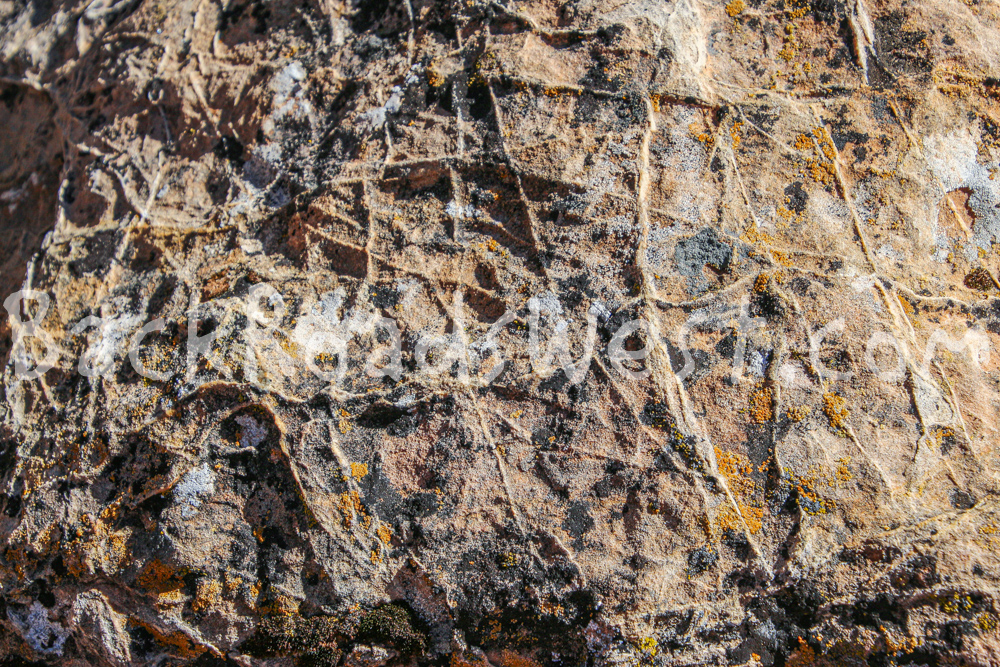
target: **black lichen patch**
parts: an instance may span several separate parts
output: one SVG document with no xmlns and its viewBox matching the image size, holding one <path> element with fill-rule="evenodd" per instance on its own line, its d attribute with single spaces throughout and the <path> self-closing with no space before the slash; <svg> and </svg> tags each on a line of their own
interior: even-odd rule
<svg viewBox="0 0 1000 667">
<path fill-rule="evenodd" d="M 717 562 L 719 556 L 715 550 L 703 547 L 689 553 L 687 560 L 688 564 L 687 573 L 689 577 L 698 575 L 704 572 Z"/>
<path fill-rule="evenodd" d="M 904 591 L 929 588 L 941 581 L 936 568 L 937 562 L 935 557 L 927 555 L 922 555 L 907 561 L 894 570 L 890 576 L 890 581 L 894 587 Z"/>
<path fill-rule="evenodd" d="M 750 315 L 754 317 L 765 317 L 769 319 L 782 318 L 785 314 L 785 306 L 780 296 L 775 290 L 770 280 L 762 280 L 758 277 L 757 284 L 754 288 L 753 297 L 750 303 Z"/>
<path fill-rule="evenodd" d="M 926 32 L 922 30 L 905 30 L 906 15 L 901 12 L 893 12 L 875 19 L 875 44 L 879 63 L 893 75 L 926 73 L 930 71 L 932 66 L 927 53 Z"/>
<path fill-rule="evenodd" d="M 697 292 L 702 291 L 708 287 L 708 281 L 704 274 L 704 268 L 708 267 L 717 272 L 724 272 L 728 270 L 732 256 L 732 247 L 721 241 L 713 228 L 704 228 L 692 237 L 678 242 L 675 252 L 675 261 L 679 272 L 687 278 L 687 282 L 690 289 Z"/>
<path fill-rule="evenodd" d="M 741 561 L 747 561 L 751 554 L 750 544 L 743 532 L 728 528 L 723 532 L 722 539 L 722 543 L 733 551 L 733 554 Z"/>
<path fill-rule="evenodd" d="M 667 339 L 666 344 L 672 369 L 676 373 L 680 373 L 687 368 L 687 373 L 683 378 L 686 383 L 692 383 L 705 375 L 711 370 L 712 364 L 711 356 L 703 350 L 697 349 L 687 349 L 692 366 L 688 369 L 688 359 L 681 348 L 675 346 Z"/>
<path fill-rule="evenodd" d="M 805 210 L 808 199 L 808 193 L 802 188 L 803 184 L 800 180 L 788 186 L 784 189 L 784 193 L 786 200 L 786 207 L 795 213 L 802 214 Z"/>
<path fill-rule="evenodd" d="M 853 624 L 878 628 L 887 623 L 892 623 L 904 629 L 907 625 L 908 612 L 906 608 L 889 593 L 880 593 L 870 598 L 861 597 L 851 609 L 844 609 Z"/>
<path fill-rule="evenodd" d="M 557 655 L 560 659 L 541 663 L 555 666 L 560 664 L 583 665 L 588 663 L 587 641 L 584 630 L 597 615 L 601 605 L 592 591 L 584 590 L 573 591 L 566 595 L 553 595 L 533 605 L 504 606 L 482 618 L 473 626 L 467 622 L 462 625 L 468 625 L 467 635 L 473 643 L 488 649 L 499 648 L 514 650 L 524 654 Z"/>
<path fill-rule="evenodd" d="M 953 507 L 957 509 L 964 510 L 971 509 L 977 502 L 975 496 L 965 491 L 954 489 L 950 495 L 950 501 Z"/>
<path fill-rule="evenodd" d="M 584 543 L 583 536 L 591 530 L 595 524 L 594 520 L 589 511 L 589 506 L 586 502 L 580 501 L 570 503 L 566 518 L 563 522 L 561 527 L 574 538 L 572 544 L 573 548 L 581 551 L 584 547 Z"/>
<path fill-rule="evenodd" d="M 396 306 L 399 302 L 399 293 L 395 286 L 391 284 L 381 284 L 379 285 L 373 285 L 369 287 L 369 294 L 373 304 L 378 308 L 386 309 L 390 309 Z"/>
<path fill-rule="evenodd" d="M 385 430 L 389 435 L 400 437 L 412 434 L 417 428 L 419 421 L 416 415 L 411 410 L 384 403 L 374 403 L 368 407 L 356 420 L 359 426 L 369 429 Z"/>
<path fill-rule="evenodd" d="M 228 160 L 236 166 L 242 167 L 243 162 L 244 146 L 236 137 L 225 135 L 220 138 L 214 147 L 214 152 L 219 158 Z"/>
</svg>

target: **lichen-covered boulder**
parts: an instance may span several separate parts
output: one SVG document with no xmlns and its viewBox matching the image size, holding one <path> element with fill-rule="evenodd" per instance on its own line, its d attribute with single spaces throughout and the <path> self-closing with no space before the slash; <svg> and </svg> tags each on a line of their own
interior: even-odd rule
<svg viewBox="0 0 1000 667">
<path fill-rule="evenodd" d="M 1000 12 L 979 0 L 688 0 L 253 2 L 0 2 L 0 287 L 5 310 L 0 347 L 0 665 L 584 665 L 997 665 L 1000 298 Z"/>
</svg>

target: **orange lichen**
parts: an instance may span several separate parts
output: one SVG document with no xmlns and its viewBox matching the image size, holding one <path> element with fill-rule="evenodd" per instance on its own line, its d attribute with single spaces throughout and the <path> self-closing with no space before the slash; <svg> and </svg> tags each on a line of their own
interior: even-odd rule
<svg viewBox="0 0 1000 667">
<path fill-rule="evenodd" d="M 851 457 L 843 457 L 837 460 L 839 464 L 836 470 L 836 477 L 839 482 L 847 482 L 854 478 L 850 470 L 849 465 L 851 462 Z M 831 481 L 831 486 L 834 484 Z"/>
<path fill-rule="evenodd" d="M 156 558 L 146 563 L 140 572 L 138 578 L 138 583 L 144 588 L 158 594 L 162 594 L 183 588 L 184 582 L 177 572 Z"/>
<path fill-rule="evenodd" d="M 426 68 L 426 73 L 428 84 L 433 87 L 439 87 L 445 83 L 445 78 L 438 72 L 434 62 Z"/>
<path fill-rule="evenodd" d="M 353 525 L 355 514 L 365 517 L 363 506 L 360 500 L 360 494 L 356 491 L 341 493 L 339 507 L 345 526 L 349 528 Z"/>
<path fill-rule="evenodd" d="M 706 132 L 701 132 L 694 122 L 688 125 L 690 133 L 700 142 L 710 145 L 714 143 L 714 136 Z"/>
<path fill-rule="evenodd" d="M 745 504 L 741 502 L 738 504 L 745 523 L 751 534 L 757 534 L 762 528 L 762 524 L 764 512 L 763 508 Z"/>
<path fill-rule="evenodd" d="M 896 296 L 903 310 L 907 316 L 912 318 L 915 314 L 915 310 L 911 303 L 905 298 L 901 295 Z"/>
<path fill-rule="evenodd" d="M 847 425 L 846 420 L 849 415 L 849 411 L 846 407 L 846 402 L 844 398 L 837 394 L 832 392 L 828 392 L 823 395 L 823 411 L 832 427 L 836 429 L 845 429 Z"/>
<path fill-rule="evenodd" d="M 807 164 L 807 173 L 817 182 L 827 185 L 833 182 L 836 173 L 833 163 L 829 162 L 818 162 L 809 160 Z"/>
<path fill-rule="evenodd" d="M 746 5 L 744 0 L 732 0 L 726 5 L 725 9 L 728 15 L 734 18 L 746 10 Z"/>
<path fill-rule="evenodd" d="M 772 391 L 770 387 L 762 386 L 751 391 L 749 402 L 749 415 L 752 421 L 756 423 L 761 424 L 771 421 L 773 417 L 772 402 Z"/>
<path fill-rule="evenodd" d="M 798 637 L 798 646 L 794 652 L 790 655 L 786 663 L 787 667 L 807 667 L 815 662 L 817 657 L 815 652 L 802 637 Z"/>
<path fill-rule="evenodd" d="M 501 667 L 541 667 L 537 661 L 530 657 L 519 654 L 505 648 L 500 654 L 497 660 Z"/>
<path fill-rule="evenodd" d="M 753 471 L 753 466 L 747 457 L 741 454 L 720 449 L 719 447 L 715 447 L 716 461 L 719 473 L 725 477 L 731 490 L 738 495 L 745 496 L 751 495 L 755 489 L 755 484 L 750 476 Z"/>
<path fill-rule="evenodd" d="M 732 145 L 733 149 L 737 148 L 741 142 L 742 139 L 739 132 L 742 127 L 744 123 L 741 121 L 737 121 L 732 124 L 730 131 L 730 136 L 732 141 Z"/>
<path fill-rule="evenodd" d="M 790 487 L 795 490 L 799 497 L 799 507 L 809 515 L 823 514 L 828 512 L 832 503 L 820 497 L 814 487 L 821 478 L 825 479 L 826 475 L 820 471 L 810 469 L 806 476 L 797 476 L 787 467 L 782 470 L 787 477 Z"/>
<path fill-rule="evenodd" d="M 130 624 L 141 627 L 153 637 L 155 641 L 164 646 L 170 646 L 176 649 L 181 657 L 186 658 L 193 658 L 199 656 L 202 652 L 197 649 L 190 638 L 179 630 L 167 633 L 163 632 L 156 626 L 132 616 L 129 620 Z"/>
<path fill-rule="evenodd" d="M 359 481 L 367 475 L 369 471 L 367 464 L 363 463 L 355 463 L 353 462 L 350 464 L 351 468 L 351 475 L 355 480 Z"/>
<path fill-rule="evenodd" d="M 798 134 L 794 146 L 797 150 L 804 151 L 812 151 L 815 145 L 812 139 L 807 134 Z"/>
<path fill-rule="evenodd" d="M 939 448 L 946 439 L 954 437 L 955 433 L 954 429 L 950 427 L 935 426 L 929 429 L 928 436 L 929 444 Z"/>
<path fill-rule="evenodd" d="M 206 581 L 202 580 L 197 583 L 196 594 L 191 606 L 194 612 L 200 612 L 205 611 L 218 604 L 221 599 L 222 585 L 219 581 L 213 580 Z"/>
<path fill-rule="evenodd" d="M 340 409 L 340 417 L 338 425 L 339 430 L 343 435 L 349 432 L 354 429 L 349 421 L 350 415 L 346 410 Z"/>
</svg>

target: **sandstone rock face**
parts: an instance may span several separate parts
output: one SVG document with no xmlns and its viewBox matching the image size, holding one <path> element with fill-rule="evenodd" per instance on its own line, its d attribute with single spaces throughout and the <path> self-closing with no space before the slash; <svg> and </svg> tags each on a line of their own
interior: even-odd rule
<svg viewBox="0 0 1000 667">
<path fill-rule="evenodd" d="M 998 665 L 999 450 L 1000 9 L 986 0 L 683 0 L 262 2 L 0 1 L 0 285 L 9 315 L 0 331 L 0 642 L 4 665 L 736 665 Z"/>
</svg>

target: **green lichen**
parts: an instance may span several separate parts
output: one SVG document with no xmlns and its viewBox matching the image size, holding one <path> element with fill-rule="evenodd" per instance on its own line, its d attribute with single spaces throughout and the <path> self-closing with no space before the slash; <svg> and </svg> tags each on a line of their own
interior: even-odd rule
<svg viewBox="0 0 1000 667">
<path fill-rule="evenodd" d="M 253 657 L 277 657 L 302 654 L 310 655 L 320 653 L 325 654 L 327 649 L 333 650 L 337 649 L 338 642 L 347 639 L 342 623 L 336 618 L 325 616 L 306 618 L 296 615 L 279 615 L 262 619 L 255 632 L 241 647 L 243 652 Z"/>
<path fill-rule="evenodd" d="M 426 639 L 424 634 L 414 629 L 412 617 L 408 610 L 398 604 L 390 603 L 378 607 L 369 612 L 361 621 L 358 627 L 357 639 L 366 643 L 380 644 L 390 646 L 404 654 L 411 654 L 422 652 L 426 646 Z"/>
</svg>

